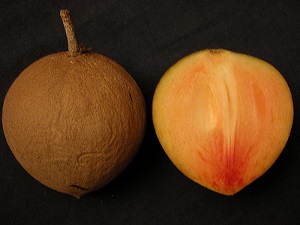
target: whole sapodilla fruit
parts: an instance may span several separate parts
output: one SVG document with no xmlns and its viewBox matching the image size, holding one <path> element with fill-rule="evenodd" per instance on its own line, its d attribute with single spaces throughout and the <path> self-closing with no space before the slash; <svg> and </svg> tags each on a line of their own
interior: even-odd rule
<svg viewBox="0 0 300 225">
<path fill-rule="evenodd" d="M 78 47 L 71 22 L 69 12 L 61 9 L 61 15 L 68 39 L 69 52 L 62 52 L 46 56 L 35 62 L 25 69 L 14 82 L 6 95 L 3 108 L 3 128 L 8 143 L 15 157 L 28 173 L 45 185 L 58 191 L 78 197 L 104 186 L 121 173 L 134 157 L 141 144 L 144 134 L 146 119 L 146 112 L 144 99 L 142 93 L 134 79 L 119 65 L 112 60 L 100 54 L 84 52 L 83 48 Z"/>
<path fill-rule="evenodd" d="M 288 86 L 282 75 L 272 66 L 266 62 L 250 56 L 220 49 L 199 51 L 184 58 L 171 67 L 165 74 L 160 81 L 155 92 L 153 102 L 153 121 L 158 138 L 163 148 L 170 159 L 180 171 L 192 180 L 213 191 L 226 195 L 233 195 L 252 182 L 268 170 L 281 153 L 288 139 L 291 130 L 293 119 L 293 106 L 292 97 Z"/>
</svg>

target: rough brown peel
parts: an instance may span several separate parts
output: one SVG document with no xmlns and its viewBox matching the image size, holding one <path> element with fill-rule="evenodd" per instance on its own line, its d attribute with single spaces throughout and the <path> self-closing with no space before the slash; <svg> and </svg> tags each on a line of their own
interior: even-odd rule
<svg viewBox="0 0 300 225">
<path fill-rule="evenodd" d="M 49 55 L 33 63 L 22 72 L 12 85 L 5 98 L 2 119 L 4 132 L 8 143 L 16 158 L 28 173 L 45 185 L 60 192 L 66 193 L 78 197 L 97 189 L 107 184 L 123 171 L 133 158 L 140 146 L 144 135 L 146 116 L 146 110 L 143 95 L 134 79 L 119 65 L 112 60 L 102 55 L 94 53 L 82 53 L 76 48 L 76 54 L 64 52 Z M 68 47 L 74 51 L 74 47 Z"/>
</svg>

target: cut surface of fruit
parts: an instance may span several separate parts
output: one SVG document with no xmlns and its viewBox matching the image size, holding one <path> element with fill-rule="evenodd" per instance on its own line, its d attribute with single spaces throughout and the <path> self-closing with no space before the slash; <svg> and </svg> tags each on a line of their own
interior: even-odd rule
<svg viewBox="0 0 300 225">
<path fill-rule="evenodd" d="M 292 97 L 288 86 L 282 75 L 272 66 L 264 61 L 244 54 L 236 53 L 221 49 L 200 51 L 185 57 L 170 68 L 161 79 L 155 91 L 153 102 L 153 120 L 157 136 L 164 150 L 176 167 L 192 180 L 214 191 L 227 195 L 233 195 L 259 177 L 270 168 L 282 151 L 288 139 L 293 121 L 293 108 Z"/>
</svg>

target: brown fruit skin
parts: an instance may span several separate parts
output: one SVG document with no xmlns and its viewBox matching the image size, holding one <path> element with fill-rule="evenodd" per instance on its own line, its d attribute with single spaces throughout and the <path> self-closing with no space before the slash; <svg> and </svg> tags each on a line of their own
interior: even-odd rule
<svg viewBox="0 0 300 225">
<path fill-rule="evenodd" d="M 96 53 L 85 53 L 72 58 L 67 51 L 49 55 L 35 62 L 24 70 L 15 81 L 9 90 L 5 98 L 2 117 L 3 127 L 7 142 L 16 158 L 28 173 L 43 184 L 60 192 L 69 194 L 78 197 L 102 187 L 107 184 L 123 171 L 133 158 L 140 147 L 144 134 L 146 122 L 146 111 L 144 99 L 142 93 L 134 79 L 119 65 L 111 59 Z"/>
</svg>

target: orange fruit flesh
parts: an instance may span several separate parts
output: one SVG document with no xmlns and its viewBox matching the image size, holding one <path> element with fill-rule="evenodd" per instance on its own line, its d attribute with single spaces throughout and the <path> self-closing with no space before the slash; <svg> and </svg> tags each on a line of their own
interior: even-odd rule
<svg viewBox="0 0 300 225">
<path fill-rule="evenodd" d="M 163 148 L 176 167 L 192 180 L 216 192 L 227 195 L 233 195 L 259 177 L 270 168 L 282 151 L 288 139 L 293 119 L 293 108 L 292 97 L 288 85 L 280 73 L 271 65 L 259 59 L 249 56 L 224 50 L 206 50 L 189 55 L 172 66 L 161 79 L 156 89 L 153 101 L 153 120 L 156 133 Z"/>
</svg>

